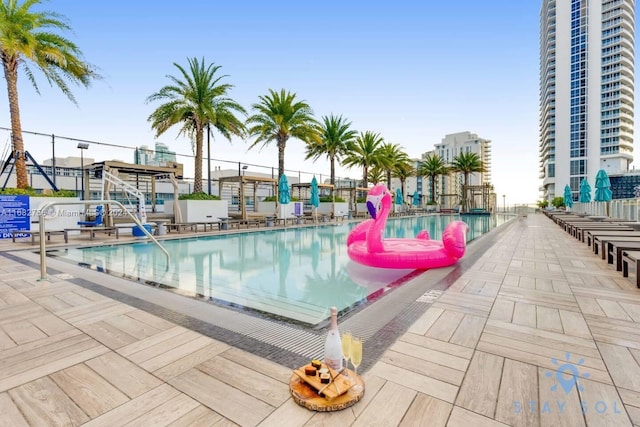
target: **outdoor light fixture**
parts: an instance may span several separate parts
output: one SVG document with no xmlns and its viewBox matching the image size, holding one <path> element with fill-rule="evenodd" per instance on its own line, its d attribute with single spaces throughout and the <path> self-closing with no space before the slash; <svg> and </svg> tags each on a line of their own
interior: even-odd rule
<svg viewBox="0 0 640 427">
<path fill-rule="evenodd" d="M 77 148 L 80 149 L 81 161 L 81 180 L 82 196 L 82 200 L 85 200 L 85 196 L 84 169 L 84 164 L 83 151 L 89 148 L 89 144 L 87 143 L 78 143 Z"/>
</svg>

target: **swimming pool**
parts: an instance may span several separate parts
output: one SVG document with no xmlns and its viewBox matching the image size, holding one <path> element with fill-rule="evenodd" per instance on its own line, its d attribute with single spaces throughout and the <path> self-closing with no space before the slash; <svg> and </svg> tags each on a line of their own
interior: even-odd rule
<svg viewBox="0 0 640 427">
<path fill-rule="evenodd" d="M 329 316 L 329 307 L 335 306 L 342 312 L 377 298 L 412 275 L 414 270 L 390 270 L 367 267 L 354 263 L 347 256 L 346 237 L 355 223 L 335 225 L 263 230 L 245 233 L 202 236 L 165 240 L 161 242 L 171 255 L 171 262 L 168 270 L 165 256 L 155 245 L 146 242 L 60 249 L 48 251 L 48 255 L 113 274 L 171 290 L 184 295 L 218 303 L 257 311 L 266 315 L 317 326 Z M 433 215 L 418 217 L 389 219 L 385 233 L 389 237 L 413 237 L 422 229 L 428 230 L 432 238 L 439 239 L 445 226 L 454 219 L 461 219 L 469 224 L 468 242 L 509 220 L 502 215 L 482 216 Z"/>
</svg>

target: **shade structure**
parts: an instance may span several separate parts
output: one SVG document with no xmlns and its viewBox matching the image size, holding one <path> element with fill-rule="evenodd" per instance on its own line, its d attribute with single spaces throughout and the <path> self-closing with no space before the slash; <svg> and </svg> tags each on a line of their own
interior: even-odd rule
<svg viewBox="0 0 640 427">
<path fill-rule="evenodd" d="M 319 196 L 319 192 L 318 183 L 315 177 L 315 175 L 312 179 L 311 184 L 311 188 L 310 203 L 313 207 L 318 208 L 320 203 Z"/>
<path fill-rule="evenodd" d="M 591 188 L 586 178 L 583 178 L 580 185 L 579 200 L 580 203 L 587 203 L 591 202 Z"/>
<path fill-rule="evenodd" d="M 564 189 L 564 205 L 567 207 L 571 208 L 573 205 L 573 199 L 570 186 L 566 185 Z"/>
<path fill-rule="evenodd" d="M 291 196 L 290 193 L 288 180 L 285 174 L 282 174 L 279 179 L 278 186 L 278 193 L 279 191 L 278 202 L 281 204 L 289 204 L 291 200 Z"/>
<path fill-rule="evenodd" d="M 596 175 L 595 180 L 595 194 L 594 201 L 607 202 L 612 200 L 612 193 L 610 187 L 610 181 L 608 175 L 605 170 L 601 169 Z"/>
<path fill-rule="evenodd" d="M 403 197 L 401 189 L 398 188 L 396 191 L 395 202 L 396 205 L 402 205 L 403 203 Z"/>
<path fill-rule="evenodd" d="M 416 189 L 413 194 L 413 198 L 412 202 L 414 206 L 416 206 L 420 205 L 420 195 Z"/>
</svg>

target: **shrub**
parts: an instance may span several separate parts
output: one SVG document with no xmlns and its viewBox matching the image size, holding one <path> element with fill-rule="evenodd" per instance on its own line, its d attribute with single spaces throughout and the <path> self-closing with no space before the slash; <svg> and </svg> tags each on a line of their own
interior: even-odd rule
<svg viewBox="0 0 640 427">
<path fill-rule="evenodd" d="M 197 193 L 183 194 L 179 196 L 179 200 L 220 200 L 220 197 L 215 195 L 210 195 L 206 193 L 202 192 Z"/>
<path fill-rule="evenodd" d="M 324 197 L 320 197 L 319 200 L 321 202 L 333 202 L 342 203 L 346 201 L 343 198 L 339 197 L 332 198 L 331 196 L 322 196 Z"/>
<path fill-rule="evenodd" d="M 359 197 L 361 198 L 357 198 L 356 203 L 366 203 L 366 197 Z"/>
<path fill-rule="evenodd" d="M 37 191 L 29 187 L 25 189 L 11 188 L 7 188 L 3 190 L 0 190 L 0 195 L 25 195 L 33 197 L 76 197 L 76 192 L 71 190 L 59 190 L 55 192 L 44 192 L 40 193 L 36 192 Z"/>
<path fill-rule="evenodd" d="M 554 197 L 552 201 L 552 205 L 556 208 L 559 208 L 564 206 L 564 198 L 562 197 Z"/>
<path fill-rule="evenodd" d="M 268 196 L 263 199 L 264 202 L 275 202 L 277 199 L 277 197 L 275 196 Z M 299 201 L 299 198 L 295 197 L 291 197 L 291 201 L 294 202 Z"/>
<path fill-rule="evenodd" d="M 429 201 L 428 200 L 427 205 L 436 205 L 439 204 L 435 201 Z"/>
<path fill-rule="evenodd" d="M 550 205 L 549 204 L 548 200 L 541 200 L 537 202 L 537 206 L 540 208 L 546 208 Z"/>
</svg>

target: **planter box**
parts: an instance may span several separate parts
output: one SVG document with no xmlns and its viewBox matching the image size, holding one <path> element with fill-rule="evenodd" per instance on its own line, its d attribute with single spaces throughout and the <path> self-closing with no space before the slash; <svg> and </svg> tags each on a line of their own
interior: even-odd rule
<svg viewBox="0 0 640 427">
<path fill-rule="evenodd" d="M 228 218 L 228 202 L 225 200 L 178 200 L 182 218 L 182 222 L 210 222 L 219 220 L 219 218 Z M 165 201 L 165 214 L 174 215 L 174 201 Z"/>
<path fill-rule="evenodd" d="M 337 202 L 333 203 L 329 202 L 320 202 L 318 209 L 318 214 L 332 215 L 335 217 L 339 217 L 344 216 L 349 214 L 349 206 L 348 202 Z"/>
<path fill-rule="evenodd" d="M 280 219 L 291 218 L 295 216 L 300 216 L 304 215 L 303 206 L 303 202 L 298 201 L 289 203 L 285 205 L 281 204 L 278 204 L 278 211 L 276 212 L 276 202 L 266 202 L 262 201 L 257 203 L 257 208 L 256 213 L 261 214 L 267 216 L 275 216 Z"/>
</svg>

